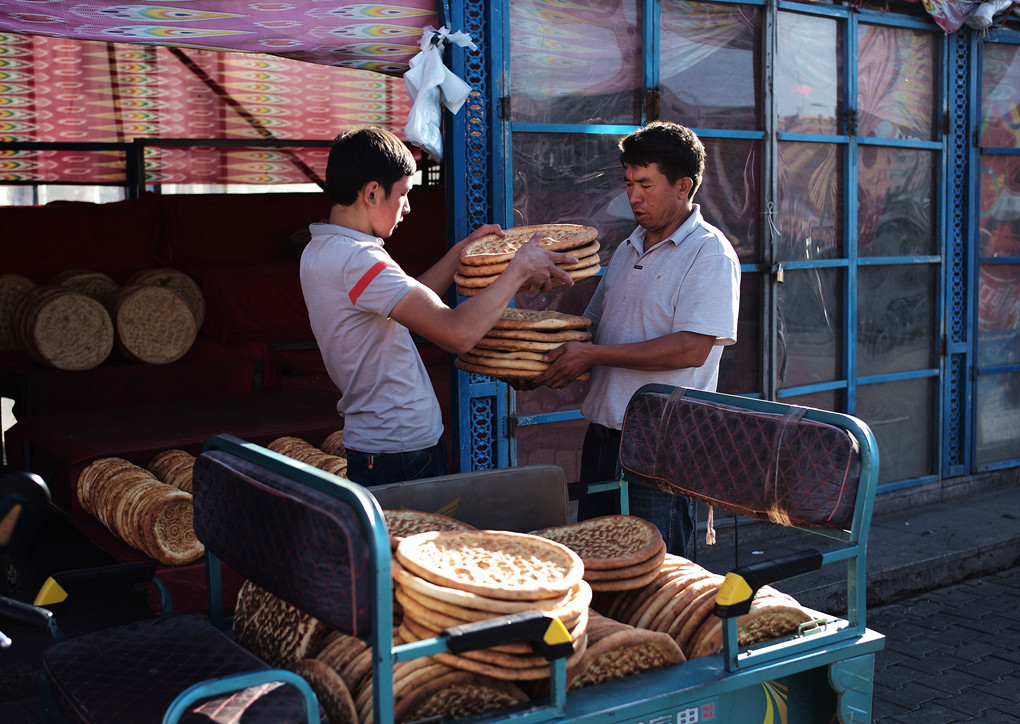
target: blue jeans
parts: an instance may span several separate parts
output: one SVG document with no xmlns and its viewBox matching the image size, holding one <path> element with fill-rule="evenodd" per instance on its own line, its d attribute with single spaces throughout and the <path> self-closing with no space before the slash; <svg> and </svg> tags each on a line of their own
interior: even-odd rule
<svg viewBox="0 0 1020 724">
<path fill-rule="evenodd" d="M 695 533 L 697 502 L 684 496 L 673 494 L 637 483 L 630 483 L 629 488 L 629 513 L 654 523 L 661 532 L 669 553 L 686 557 L 686 552 Z M 584 439 L 579 475 L 580 481 L 585 483 L 609 481 L 617 479 L 621 431 L 590 423 Z M 616 491 L 586 495 L 578 501 L 578 521 L 602 516 L 620 513 L 619 496 Z"/>
<path fill-rule="evenodd" d="M 447 475 L 445 442 L 441 439 L 438 443 L 430 448 L 400 453 L 368 453 L 347 449 L 347 477 L 352 481 L 367 487 L 405 481 Z"/>
</svg>

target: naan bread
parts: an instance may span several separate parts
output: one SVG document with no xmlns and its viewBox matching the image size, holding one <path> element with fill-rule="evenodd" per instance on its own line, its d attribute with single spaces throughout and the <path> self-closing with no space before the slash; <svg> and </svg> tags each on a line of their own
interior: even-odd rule
<svg viewBox="0 0 1020 724">
<path fill-rule="evenodd" d="M 461 263 L 471 265 L 481 265 L 497 263 L 511 260 L 519 248 L 538 232 L 543 235 L 538 245 L 548 250 L 568 252 L 589 244 L 597 238 L 598 230 L 593 227 L 574 224 L 541 224 L 507 229 L 502 237 L 496 234 L 489 234 L 478 239 L 466 246 L 461 255 Z"/>
</svg>

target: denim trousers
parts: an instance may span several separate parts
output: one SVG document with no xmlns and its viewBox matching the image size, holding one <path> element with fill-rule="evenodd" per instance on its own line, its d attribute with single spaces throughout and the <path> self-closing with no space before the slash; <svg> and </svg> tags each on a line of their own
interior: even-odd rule
<svg viewBox="0 0 1020 724">
<path fill-rule="evenodd" d="M 630 514 L 640 517 L 654 524 L 661 532 L 669 553 L 686 557 L 686 552 L 693 538 L 696 522 L 697 502 L 684 496 L 676 495 L 637 483 L 630 483 L 628 500 Z M 581 482 L 588 483 L 615 480 L 617 476 L 621 435 L 621 431 L 590 423 L 587 429 L 583 445 L 579 476 Z M 578 501 L 578 520 L 586 520 L 597 517 L 620 513 L 619 494 L 615 491 L 587 495 Z"/>
<path fill-rule="evenodd" d="M 430 448 L 400 453 L 368 453 L 347 449 L 347 477 L 352 481 L 367 487 L 405 481 L 447 475 L 445 442 L 441 439 L 438 443 Z"/>
</svg>

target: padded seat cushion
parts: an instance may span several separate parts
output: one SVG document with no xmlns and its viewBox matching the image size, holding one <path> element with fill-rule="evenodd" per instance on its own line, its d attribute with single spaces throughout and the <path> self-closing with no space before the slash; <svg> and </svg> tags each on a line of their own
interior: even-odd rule
<svg viewBox="0 0 1020 724">
<path fill-rule="evenodd" d="M 800 418 L 804 408 L 793 408 L 786 416 L 740 409 L 683 395 L 683 387 L 673 392 L 640 391 L 631 398 L 625 413 L 620 453 L 620 467 L 630 479 L 752 518 L 790 525 L 835 529 L 851 528 L 861 467 L 859 443 L 846 431 L 834 425 Z"/>
<path fill-rule="evenodd" d="M 197 538 L 244 578 L 282 598 L 308 614 L 345 633 L 361 637 L 371 630 L 372 616 L 370 575 L 372 564 L 369 542 L 372 538 L 352 504 L 221 450 L 210 450 L 195 459 L 193 493 L 195 505 L 194 527 Z M 266 530 L 265 521 L 273 521 L 273 530 Z"/>
<path fill-rule="evenodd" d="M 195 683 L 232 674 L 269 668 L 265 663 L 238 645 L 205 620 L 192 615 L 170 615 L 71 638 L 47 648 L 43 656 L 43 676 L 57 706 L 69 722 L 118 721 L 138 724 L 162 722 L 163 714 L 178 694 Z M 180 721 L 207 724 L 212 719 L 201 711 L 217 711 L 217 721 L 256 722 L 304 722 L 303 699 L 293 686 L 268 684 L 198 702 Z"/>
</svg>

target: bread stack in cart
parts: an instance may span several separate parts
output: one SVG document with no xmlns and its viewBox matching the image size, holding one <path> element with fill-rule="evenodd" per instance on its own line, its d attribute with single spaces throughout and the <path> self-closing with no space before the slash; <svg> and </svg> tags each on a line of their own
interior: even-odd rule
<svg viewBox="0 0 1020 724">
<path fill-rule="evenodd" d="M 616 515 L 527 533 L 481 530 L 442 514 L 402 509 L 384 511 L 392 549 L 394 644 L 404 644 L 435 637 L 446 629 L 532 610 L 544 611 L 559 619 L 568 631 L 573 652 L 566 657 L 568 689 L 573 690 L 679 663 L 721 651 L 720 619 L 709 615 L 722 578 L 689 560 L 667 554 L 657 527 L 637 517 Z M 240 592 L 233 622 L 234 638 L 268 662 L 297 672 L 307 679 L 333 722 L 372 722 L 371 648 L 361 639 L 333 630 L 247 581 Z M 432 718 L 449 720 L 520 705 L 548 696 L 549 662 L 527 643 L 508 643 L 460 653 L 445 652 L 397 663 L 394 668 L 394 716 L 397 723 Z M 815 615 L 787 595 L 765 586 L 754 599 L 751 612 L 737 620 L 741 645 L 789 635 Z"/>
<path fill-rule="evenodd" d="M 567 342 L 591 343 L 590 319 L 557 311 L 507 308 L 501 318 L 473 349 L 455 358 L 455 366 L 464 371 L 510 382 L 531 379 L 538 376 L 549 364 L 543 360 L 545 354 Z M 491 284 L 506 268 L 520 247 L 537 233 L 541 234 L 540 247 L 574 256 L 578 262 L 556 264 L 576 282 L 597 275 L 600 270 L 598 231 L 593 227 L 575 224 L 541 224 L 508 229 L 503 237 L 493 234 L 484 236 L 465 247 L 454 279 L 459 294 L 470 297 Z M 533 291 L 522 287 L 521 293 Z"/>
</svg>

